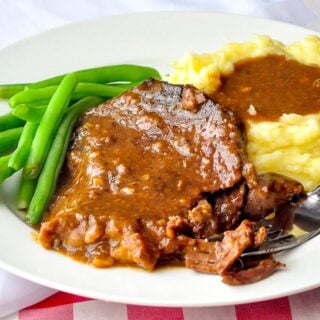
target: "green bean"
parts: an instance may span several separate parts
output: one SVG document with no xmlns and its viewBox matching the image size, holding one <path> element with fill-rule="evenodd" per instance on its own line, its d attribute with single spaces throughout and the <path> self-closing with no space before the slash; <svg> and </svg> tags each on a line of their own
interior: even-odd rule
<svg viewBox="0 0 320 320">
<path fill-rule="evenodd" d="M 73 91 L 77 84 L 78 80 L 77 76 L 73 72 L 64 78 L 52 97 L 44 114 L 40 122 L 33 141 L 28 159 L 24 169 L 25 178 L 33 179 L 37 177 L 43 165 L 46 155 L 46 151 L 52 140 L 59 125 L 70 100 Z"/>
<path fill-rule="evenodd" d="M 24 125 L 25 121 L 22 120 L 16 117 L 11 113 L 10 113 L 0 116 L 0 131 L 2 131 L 14 128 L 20 127 Z"/>
<path fill-rule="evenodd" d="M 24 90 L 27 84 L 6 84 L 4 85 L 0 85 L 0 99 L 8 99 L 19 92 Z"/>
<path fill-rule="evenodd" d="M 161 79 L 160 75 L 157 70 L 153 68 L 144 66 L 134 65 L 114 65 L 110 66 L 106 66 L 76 71 L 80 82 L 105 83 L 113 82 L 118 81 L 126 81 L 131 82 L 142 81 L 148 78 L 152 78 Z M 60 83 L 64 76 L 65 75 L 61 75 L 55 77 L 27 85 L 27 88 L 30 89 L 41 88 L 56 85 Z"/>
<path fill-rule="evenodd" d="M 19 210 L 27 209 L 34 194 L 38 179 L 26 179 L 22 174 L 22 177 L 20 183 L 19 193 L 18 198 L 18 202 L 17 206 Z"/>
<path fill-rule="evenodd" d="M 47 101 L 51 100 L 50 99 L 56 91 L 58 87 L 59 86 L 49 86 L 51 87 L 39 88 L 41 89 L 27 90 L 18 93 L 10 98 L 9 103 L 10 107 L 15 107 L 20 104 L 36 104 L 40 102 Z"/>
<path fill-rule="evenodd" d="M 23 129 L 23 127 L 19 127 L 19 128 L 10 129 L 5 131 L 0 132 L 0 156 L 5 155 L 12 151 L 17 145 L 21 134 Z"/>
<path fill-rule="evenodd" d="M 113 85 L 109 85 L 90 83 L 79 83 L 76 87 L 72 96 L 72 100 L 78 100 L 88 96 L 114 97 L 122 93 L 128 89 L 121 87 Z M 27 90 L 18 94 L 14 96 L 9 100 L 9 104 L 13 107 L 15 107 L 20 104 L 32 104 L 37 103 L 40 101 L 44 102 L 48 102 L 57 89 L 57 86 L 45 87 L 47 88 L 33 89 Z"/>
<path fill-rule="evenodd" d="M 71 107 L 65 115 L 53 141 L 45 163 L 39 177 L 38 182 L 27 212 L 27 221 L 33 225 L 39 223 L 43 213 L 47 208 L 47 206 L 53 194 L 60 171 L 63 164 L 74 126 L 80 114 L 91 107 L 99 104 L 104 100 L 93 97 L 88 97 L 79 101 Z"/>
<path fill-rule="evenodd" d="M 12 110 L 12 114 L 16 117 L 23 120 L 28 122 L 39 123 L 41 119 L 47 108 L 47 105 L 35 106 L 30 105 L 26 104 L 21 104 L 17 106 Z"/>
<path fill-rule="evenodd" d="M 40 107 L 46 105 L 48 105 L 48 103 L 50 99 L 53 96 L 50 96 L 49 99 L 40 100 L 34 101 L 36 102 L 28 103 L 27 105 L 33 108 L 36 107 Z"/>
<path fill-rule="evenodd" d="M 8 166 L 16 171 L 20 170 L 26 164 L 30 151 L 33 139 L 34 139 L 35 134 L 39 124 L 28 122 L 27 121 L 23 129 L 18 145 L 16 149 L 11 155 L 10 159 L 9 160 Z"/>
<path fill-rule="evenodd" d="M 3 168 L 3 165 L 7 163 L 9 158 L 10 158 L 10 155 L 8 155 L 0 157 L 0 167 Z"/>
<path fill-rule="evenodd" d="M 11 155 L 7 155 L 0 158 L 0 184 L 7 178 L 13 174 L 13 173 L 15 171 L 8 167 L 8 163 L 10 156 Z"/>
</svg>

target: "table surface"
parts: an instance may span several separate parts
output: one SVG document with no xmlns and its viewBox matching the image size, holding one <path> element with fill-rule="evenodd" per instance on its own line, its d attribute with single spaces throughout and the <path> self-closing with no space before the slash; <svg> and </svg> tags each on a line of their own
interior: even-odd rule
<svg viewBox="0 0 320 320">
<path fill-rule="evenodd" d="M 314 320 L 319 318 L 320 310 L 320 288 L 300 294 L 268 301 L 234 306 L 197 308 L 171 308 L 149 307 L 111 303 L 89 299 L 60 292 L 41 302 L 28 308 L 1 319 L 2 320 L 82 320 L 90 319 L 100 320 L 199 320 L 289 320 L 293 319 L 298 320 Z"/>
<path fill-rule="evenodd" d="M 212 11 L 250 15 L 284 21 L 320 31 L 320 0 L 193 0 L 170 0 L 154 0 L 150 1 L 140 0 L 131 1 L 127 0 L 110 1 L 96 0 L 0 0 L 0 48 L 26 37 L 45 30 L 75 21 L 109 15 L 143 11 L 168 10 L 189 10 Z M 320 288 L 300 294 L 274 300 L 236 306 L 199 308 L 169 308 L 147 307 L 102 302 L 60 292 L 32 306 L 2 318 L 0 320 L 31 320 L 48 319 L 71 320 L 98 319 L 127 320 L 149 319 L 153 320 L 162 319 L 176 320 L 207 319 L 278 319 L 298 319 L 305 320 L 318 318 L 320 313 Z M 0 282 L 0 291 L 12 288 L 20 282 L 15 282 L 10 274 L 10 281 Z M 1 287 L 5 283 L 7 288 Z"/>
</svg>

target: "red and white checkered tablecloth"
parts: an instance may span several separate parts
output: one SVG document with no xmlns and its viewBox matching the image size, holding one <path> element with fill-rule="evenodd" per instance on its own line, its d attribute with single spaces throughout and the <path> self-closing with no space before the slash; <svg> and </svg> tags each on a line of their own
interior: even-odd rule
<svg viewBox="0 0 320 320">
<path fill-rule="evenodd" d="M 287 320 L 311 320 L 320 319 L 320 288 L 318 288 L 304 293 L 268 301 L 234 306 L 193 308 L 177 308 L 149 307 L 111 303 L 95 300 L 60 292 L 37 304 L 6 317 L 0 320 L 92 320 L 191 320 Z"/>
</svg>

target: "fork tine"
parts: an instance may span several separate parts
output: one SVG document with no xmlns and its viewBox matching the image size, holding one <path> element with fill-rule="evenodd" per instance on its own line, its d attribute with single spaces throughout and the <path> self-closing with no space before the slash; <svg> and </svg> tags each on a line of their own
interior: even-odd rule
<svg viewBox="0 0 320 320">
<path fill-rule="evenodd" d="M 291 238 L 294 242 L 289 243 L 291 244 L 283 244 L 279 245 L 278 243 L 273 243 L 273 245 L 265 246 L 265 248 L 264 249 L 260 249 L 256 251 L 246 252 L 244 253 L 240 256 L 241 258 L 253 256 L 259 256 L 269 254 L 277 253 L 293 248 L 297 246 L 297 241 L 295 237 Z"/>
<path fill-rule="evenodd" d="M 275 236 L 280 234 L 283 233 L 283 229 L 275 229 L 271 230 L 268 230 L 267 233 L 267 237 Z"/>
<path fill-rule="evenodd" d="M 319 234 L 320 234 L 320 228 L 318 229 L 313 231 L 309 233 L 307 233 L 301 236 L 297 237 L 292 236 L 287 238 L 281 239 L 283 240 L 279 242 L 277 241 L 270 241 L 265 243 L 261 246 L 259 250 L 250 252 L 246 252 L 241 255 L 240 257 L 242 258 L 246 257 L 263 255 L 276 253 L 287 250 L 292 249 L 304 243 L 313 238 Z"/>
<path fill-rule="evenodd" d="M 261 227 L 265 227 L 267 231 L 267 238 L 271 237 L 275 237 L 283 233 L 284 233 L 284 231 L 281 227 L 277 227 L 274 225 L 274 221 L 271 219 L 264 218 L 257 222 L 256 227 L 255 226 L 256 231 Z"/>
<path fill-rule="evenodd" d="M 265 239 L 265 243 L 278 242 L 289 239 L 293 237 L 295 237 L 291 234 L 285 234 L 279 233 L 276 237 L 270 238 L 267 237 L 266 241 Z"/>
</svg>

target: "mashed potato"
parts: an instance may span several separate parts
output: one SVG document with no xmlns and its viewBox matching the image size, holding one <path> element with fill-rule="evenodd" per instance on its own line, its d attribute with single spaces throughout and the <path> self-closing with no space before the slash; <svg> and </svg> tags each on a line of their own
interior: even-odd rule
<svg viewBox="0 0 320 320">
<path fill-rule="evenodd" d="M 246 126 L 248 141 L 248 155 L 255 165 L 258 173 L 269 172 L 274 172 L 288 176 L 301 182 L 307 191 L 320 184 L 320 114 L 308 115 L 284 114 L 277 122 L 256 122 L 248 121 Z M 241 43 L 230 43 L 226 45 L 218 52 L 207 54 L 199 54 L 187 53 L 179 60 L 175 62 L 173 66 L 175 70 L 168 80 L 173 83 L 192 84 L 210 95 L 219 87 L 221 75 L 227 75 L 233 72 L 235 63 L 247 58 L 261 57 L 273 54 L 284 55 L 301 63 L 320 67 L 320 38 L 316 36 L 309 36 L 300 41 L 287 46 L 280 42 L 265 36 L 258 36 L 252 41 Z"/>
</svg>

